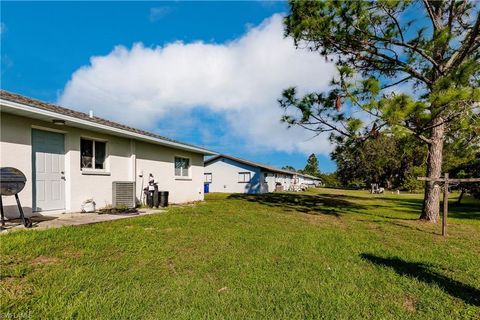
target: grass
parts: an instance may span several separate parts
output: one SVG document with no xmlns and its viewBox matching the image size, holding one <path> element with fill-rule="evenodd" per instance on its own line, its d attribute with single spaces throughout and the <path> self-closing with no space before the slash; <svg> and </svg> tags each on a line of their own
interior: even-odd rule
<svg viewBox="0 0 480 320">
<path fill-rule="evenodd" d="M 198 205 L 172 208 L 166 213 L 98 224 L 39 231 L 19 231 L 0 236 L 1 298 L 1 315 L 27 315 L 32 318 L 53 319 L 178 319 L 215 318 L 223 319 L 252 318 L 301 319 L 307 318 L 344 319 L 450 319 L 455 318 L 480 319 L 480 203 L 468 198 L 460 207 L 451 202 L 448 241 L 440 236 L 440 226 L 417 221 L 421 204 L 420 195 L 370 195 L 363 191 L 352 191 L 320 189 L 300 194 L 270 194 L 258 196 L 211 194 L 206 202 Z"/>
</svg>

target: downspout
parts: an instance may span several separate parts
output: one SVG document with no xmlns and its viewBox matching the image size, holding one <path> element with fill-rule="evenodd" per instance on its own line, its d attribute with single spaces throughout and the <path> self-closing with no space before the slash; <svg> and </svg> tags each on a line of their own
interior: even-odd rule
<svg viewBox="0 0 480 320">
<path fill-rule="evenodd" d="M 130 181 L 135 182 L 135 188 L 137 188 L 136 183 L 137 185 L 137 172 L 136 153 L 136 147 L 135 140 L 131 139 L 130 142 Z M 140 197 L 136 198 L 141 200 L 141 190 L 143 186 L 141 186 L 140 189 Z"/>
</svg>

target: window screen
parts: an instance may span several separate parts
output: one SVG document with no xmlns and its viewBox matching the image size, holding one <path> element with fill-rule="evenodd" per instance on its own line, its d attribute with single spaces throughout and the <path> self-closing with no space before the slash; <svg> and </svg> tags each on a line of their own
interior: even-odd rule
<svg viewBox="0 0 480 320">
<path fill-rule="evenodd" d="M 106 147 L 106 143 L 104 142 L 99 141 L 95 141 L 95 169 L 105 169 Z"/>
<path fill-rule="evenodd" d="M 175 158 L 175 176 L 189 177 L 189 168 L 190 167 L 188 158 L 176 157 Z"/>
</svg>

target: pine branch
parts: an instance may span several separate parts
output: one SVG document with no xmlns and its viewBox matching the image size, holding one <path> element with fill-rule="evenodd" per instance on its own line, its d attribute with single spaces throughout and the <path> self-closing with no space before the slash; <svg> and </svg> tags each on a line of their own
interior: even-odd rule
<svg viewBox="0 0 480 320">
<path fill-rule="evenodd" d="M 428 14 L 432 23 L 434 30 L 438 30 L 441 29 L 441 25 L 434 13 L 430 3 L 429 0 L 423 0 L 425 6 Z"/>
<path fill-rule="evenodd" d="M 406 77 L 396 82 L 386 85 L 382 86 L 381 89 L 382 90 L 392 87 L 409 80 L 412 79 L 412 76 L 407 76 L 409 77 Z"/>
<path fill-rule="evenodd" d="M 382 7 L 389 17 L 391 18 L 395 25 L 400 36 L 402 42 L 405 42 L 404 35 L 398 20 L 390 11 L 383 6 Z"/>
<path fill-rule="evenodd" d="M 368 33 L 362 30 L 355 26 L 352 26 L 361 33 L 378 41 L 409 49 L 417 53 L 430 62 L 437 70 L 441 72 L 439 64 L 430 56 L 423 50 L 404 41 L 402 32 L 400 34 L 403 41 L 399 41 L 393 38 L 389 38 L 381 37 L 375 34 Z M 394 52 L 397 57 L 398 56 L 395 51 L 390 48 L 384 47 L 385 50 L 390 50 Z M 398 24 L 398 20 L 396 23 Z M 397 27 L 400 28 L 400 26 Z"/>
<path fill-rule="evenodd" d="M 449 8 L 449 12 L 447 25 L 449 30 L 452 30 L 452 26 L 454 17 L 454 8 L 455 0 L 451 0 L 450 3 Z"/>
<path fill-rule="evenodd" d="M 473 27 L 466 36 L 460 47 L 450 58 L 446 65 L 445 69 L 449 70 L 456 67 L 462 63 L 466 56 L 470 53 L 475 51 L 479 47 L 480 43 L 479 35 L 480 29 L 480 12 L 478 12 L 476 21 Z"/>
<path fill-rule="evenodd" d="M 396 64 L 402 66 L 404 72 L 406 72 L 410 74 L 414 77 L 422 81 L 426 84 L 428 85 L 432 85 L 434 83 L 429 79 L 427 78 L 404 61 L 398 60 L 395 59 L 379 52 L 372 52 L 372 50 L 367 48 L 365 48 L 366 51 L 373 55 L 380 57 L 394 65 Z M 384 62 L 380 60 L 376 60 L 380 63 L 384 63 Z M 373 62 L 376 59 L 372 59 Z"/>
</svg>

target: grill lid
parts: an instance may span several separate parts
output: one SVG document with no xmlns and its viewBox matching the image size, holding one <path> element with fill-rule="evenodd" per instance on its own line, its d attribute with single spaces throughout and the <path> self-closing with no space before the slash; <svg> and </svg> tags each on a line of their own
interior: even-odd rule
<svg viewBox="0 0 480 320">
<path fill-rule="evenodd" d="M 13 195 L 20 192 L 25 186 L 26 178 L 24 174 L 19 170 L 15 168 L 11 167 L 2 167 L 0 170 L 0 195 Z"/>
<path fill-rule="evenodd" d="M 2 167 L 4 168 L 0 168 L 0 180 L 2 183 L 5 182 L 26 182 L 26 178 L 24 174 L 19 170 L 15 168 L 9 167 Z"/>
</svg>

